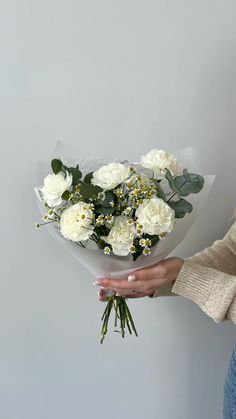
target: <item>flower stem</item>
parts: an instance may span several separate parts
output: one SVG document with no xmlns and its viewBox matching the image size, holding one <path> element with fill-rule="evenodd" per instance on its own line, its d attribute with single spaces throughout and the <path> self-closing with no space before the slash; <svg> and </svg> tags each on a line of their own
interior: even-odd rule
<svg viewBox="0 0 236 419">
<path fill-rule="evenodd" d="M 107 333 L 109 320 L 112 309 L 114 308 L 115 312 L 115 316 L 114 327 L 117 328 L 118 318 L 119 320 L 120 326 L 119 330 L 114 330 L 122 335 L 123 339 L 125 335 L 125 330 L 126 326 L 131 335 L 133 331 L 136 336 L 138 336 L 134 323 L 133 319 L 127 304 L 125 298 L 114 294 L 112 296 L 108 297 L 108 301 L 102 316 L 102 320 L 103 322 L 101 330 L 100 339 L 100 343 L 102 344 L 104 340 Z"/>
</svg>

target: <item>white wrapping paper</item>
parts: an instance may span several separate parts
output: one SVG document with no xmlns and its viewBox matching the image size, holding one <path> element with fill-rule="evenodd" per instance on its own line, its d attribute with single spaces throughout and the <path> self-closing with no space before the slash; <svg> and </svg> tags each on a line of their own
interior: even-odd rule
<svg viewBox="0 0 236 419">
<path fill-rule="evenodd" d="M 151 254 L 147 256 L 142 255 L 134 262 L 131 255 L 124 257 L 116 256 L 112 254 L 106 255 L 99 249 L 95 248 L 92 242 L 87 248 L 82 248 L 75 243 L 67 240 L 62 237 L 59 231 L 58 224 L 54 223 L 47 226 L 49 233 L 58 241 L 83 265 L 97 278 L 101 277 L 120 278 L 126 278 L 129 273 L 137 269 L 153 265 L 165 258 L 170 254 L 185 237 L 205 205 L 209 193 L 213 184 L 215 176 L 202 173 L 200 161 L 196 147 L 190 147 L 173 152 L 179 159 L 183 167 L 188 169 L 190 173 L 193 172 L 203 175 L 205 180 L 203 189 L 197 194 L 191 194 L 186 199 L 193 204 L 193 213 L 187 214 L 183 218 L 175 220 L 175 225 L 174 230 L 161 240 L 151 250 Z M 84 176 L 88 172 L 96 170 L 103 165 L 113 161 L 120 161 L 123 159 L 111 158 L 100 158 L 81 151 L 75 147 L 67 145 L 62 142 L 58 142 L 54 151 L 52 158 L 59 158 L 67 165 L 72 166 L 78 164 Z M 38 197 L 38 201 L 41 214 L 44 214 L 45 208 L 40 200 L 38 192 L 44 178 L 50 171 L 50 161 L 48 164 L 42 163 L 38 166 L 38 186 L 35 190 Z"/>
</svg>

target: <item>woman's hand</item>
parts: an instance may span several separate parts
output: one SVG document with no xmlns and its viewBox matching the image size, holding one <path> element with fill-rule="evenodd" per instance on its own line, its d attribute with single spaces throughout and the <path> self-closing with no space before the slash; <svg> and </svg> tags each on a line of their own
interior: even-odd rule
<svg viewBox="0 0 236 419">
<path fill-rule="evenodd" d="M 118 295 L 128 298 L 138 298 L 148 296 L 152 296 L 155 291 L 161 290 L 172 287 L 184 262 L 183 258 L 173 257 L 164 260 L 149 268 L 140 269 L 130 274 L 127 279 L 115 279 L 103 278 L 96 280 L 94 284 L 101 286 L 99 293 L 99 297 L 100 301 L 106 301 L 107 297 L 105 292 L 105 288 L 113 291 Z"/>
</svg>

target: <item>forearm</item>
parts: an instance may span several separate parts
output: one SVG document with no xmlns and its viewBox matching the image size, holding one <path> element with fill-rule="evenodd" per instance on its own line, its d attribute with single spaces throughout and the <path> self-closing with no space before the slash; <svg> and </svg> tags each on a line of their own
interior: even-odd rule
<svg viewBox="0 0 236 419">
<path fill-rule="evenodd" d="M 234 223 L 225 236 L 222 240 L 218 240 L 214 242 L 211 246 L 192 256 L 186 260 L 196 263 L 201 266 L 210 268 L 226 273 L 230 275 L 236 275 L 236 223 Z"/>
<path fill-rule="evenodd" d="M 236 277 L 208 267 L 203 266 L 189 260 L 186 260 L 183 265 L 179 273 L 171 291 L 176 294 L 183 296 L 195 302 L 209 317 L 213 318 L 217 323 L 227 319 L 232 320 L 236 325 Z"/>
</svg>

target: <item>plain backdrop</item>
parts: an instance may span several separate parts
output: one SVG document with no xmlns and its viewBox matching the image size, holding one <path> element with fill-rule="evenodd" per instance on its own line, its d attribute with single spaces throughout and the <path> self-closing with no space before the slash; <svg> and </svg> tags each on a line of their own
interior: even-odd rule
<svg viewBox="0 0 236 419">
<path fill-rule="evenodd" d="M 110 333 L 103 345 L 99 344 L 100 318 L 104 305 L 97 300 L 97 289 L 92 284 L 94 278 L 44 230 L 35 231 L 34 222 L 40 218 L 33 189 L 36 183 L 36 168 L 38 161 L 47 161 L 51 155 L 56 141 L 61 140 L 101 155 L 111 153 L 118 157 L 135 159 L 152 148 L 175 149 L 191 145 L 199 145 L 205 173 L 216 173 L 216 180 L 205 209 L 183 244 L 174 253 L 186 258 L 224 235 L 228 228 L 236 200 L 235 182 L 236 128 L 236 4 L 234 0 L 118 0 L 67 0 L 2 0 L 0 4 L 0 90 L 1 194 L 0 361 L 0 419 L 144 419 L 221 419 L 224 378 L 236 335 L 234 325 L 228 321 L 219 325 L 209 318 L 192 302 L 180 297 L 129 301 L 139 332 L 138 338 L 128 336 L 124 341 L 117 333 Z"/>
</svg>

